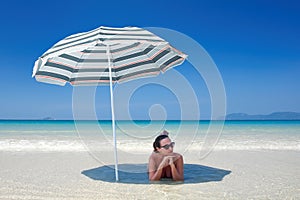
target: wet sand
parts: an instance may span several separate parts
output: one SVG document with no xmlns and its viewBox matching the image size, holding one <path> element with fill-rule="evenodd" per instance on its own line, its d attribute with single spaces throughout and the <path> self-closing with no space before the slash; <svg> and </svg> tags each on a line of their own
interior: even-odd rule
<svg viewBox="0 0 300 200">
<path fill-rule="evenodd" d="M 114 181 L 114 170 L 108 166 L 104 166 L 87 152 L 2 152 L 0 154 L 0 199 L 125 199 L 148 199 L 152 198 L 163 199 L 258 199 L 300 199 L 300 156 L 298 151 L 215 151 L 202 160 L 190 155 L 184 157 L 185 163 L 185 181 L 181 183 L 175 183 L 164 181 L 155 184 L 149 183 L 145 170 L 147 160 L 143 163 L 120 163 L 119 182 Z"/>
</svg>

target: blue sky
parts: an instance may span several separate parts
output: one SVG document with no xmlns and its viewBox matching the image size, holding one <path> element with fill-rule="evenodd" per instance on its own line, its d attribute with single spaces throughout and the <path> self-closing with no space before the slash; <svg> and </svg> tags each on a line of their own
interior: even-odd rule
<svg viewBox="0 0 300 200">
<path fill-rule="evenodd" d="M 175 30 L 185 34 L 192 38 L 202 45 L 211 56 L 218 68 L 223 79 L 227 97 L 227 113 L 240 112 L 251 114 L 267 114 L 278 111 L 289 111 L 300 112 L 300 11 L 300 3 L 296 1 L 193 1 L 189 0 L 183 1 L 174 0 L 156 1 L 94 1 L 90 0 L 82 1 L 75 0 L 71 1 L 16 1 L 12 0 L 1 3 L 0 12 L 1 27 L 0 38 L 0 87 L 1 91 L 0 106 L 0 119 L 36 119 L 50 116 L 57 119 L 72 119 L 72 95 L 73 89 L 70 85 L 63 87 L 40 83 L 31 78 L 32 68 L 35 60 L 56 42 L 71 34 L 87 31 L 102 25 L 116 27 L 132 26 L 147 27 L 161 27 Z M 132 106 L 132 117 L 137 118 L 147 118 L 149 105 L 159 103 L 160 95 L 165 95 L 171 98 L 169 92 L 156 94 L 157 89 L 144 88 L 149 90 L 149 96 L 143 99 L 136 94 L 136 102 Z M 210 109 L 209 96 L 200 77 L 194 77 L 191 83 L 195 85 L 200 84 L 197 96 L 202 103 L 200 107 L 202 116 L 209 116 Z M 109 89 L 104 87 L 99 89 L 103 102 L 97 108 L 97 112 L 103 113 L 103 118 L 109 117 Z M 175 105 L 164 101 L 166 111 L 170 112 L 168 119 L 177 118 L 179 111 Z M 179 66 L 177 70 L 188 75 L 194 71 L 185 64 L 185 69 Z"/>
</svg>

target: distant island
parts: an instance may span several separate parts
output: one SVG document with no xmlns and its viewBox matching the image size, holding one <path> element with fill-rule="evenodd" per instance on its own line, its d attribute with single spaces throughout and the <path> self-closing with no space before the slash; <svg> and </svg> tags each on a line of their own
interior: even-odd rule
<svg viewBox="0 0 300 200">
<path fill-rule="evenodd" d="M 226 115 L 226 120 L 300 120 L 300 113 L 294 112 L 276 112 L 266 115 L 251 115 L 244 113 L 234 113 Z"/>
<path fill-rule="evenodd" d="M 56 120 L 54 118 L 50 117 L 45 117 L 43 118 L 39 119 L 41 120 Z"/>
</svg>

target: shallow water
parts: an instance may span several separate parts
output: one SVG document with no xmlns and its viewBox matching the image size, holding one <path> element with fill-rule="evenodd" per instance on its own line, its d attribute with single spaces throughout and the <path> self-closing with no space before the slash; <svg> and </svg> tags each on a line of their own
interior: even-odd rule
<svg viewBox="0 0 300 200">
<path fill-rule="evenodd" d="M 117 121 L 116 126 L 117 140 L 118 150 L 122 152 L 134 152 L 143 154 L 151 152 L 153 139 L 164 129 L 170 131 L 170 138 L 176 142 L 175 149 L 183 154 L 190 149 L 200 151 L 206 148 L 217 150 L 287 150 L 300 151 L 300 121 L 226 121 L 224 124 L 220 121 L 211 122 L 207 121 L 138 121 L 134 122 L 130 121 Z M 105 150 L 109 151 L 113 147 L 111 121 L 81 121 L 77 122 L 71 121 L 10 120 L 2 120 L 0 123 L 0 151 L 72 151 L 89 151 L 93 152 Z"/>
</svg>

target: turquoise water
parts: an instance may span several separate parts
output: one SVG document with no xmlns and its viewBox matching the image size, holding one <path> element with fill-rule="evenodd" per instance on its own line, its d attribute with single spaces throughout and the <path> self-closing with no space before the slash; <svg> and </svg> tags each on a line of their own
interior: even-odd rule
<svg viewBox="0 0 300 200">
<path fill-rule="evenodd" d="M 203 146 L 214 145 L 214 150 L 291 150 L 300 151 L 300 121 L 226 121 L 224 124 L 220 121 L 165 121 L 117 121 L 116 126 L 118 148 L 124 151 L 137 150 L 141 151 L 150 150 L 153 140 L 164 128 L 170 132 L 170 136 L 176 143 L 177 150 L 185 151 L 188 146 L 189 147 L 200 150 Z M 0 120 L 0 151 L 87 151 L 86 146 L 90 146 L 91 140 L 98 148 L 112 144 L 112 130 L 110 121 L 63 121 L 55 120 L 51 121 L 33 120 Z"/>
</svg>

